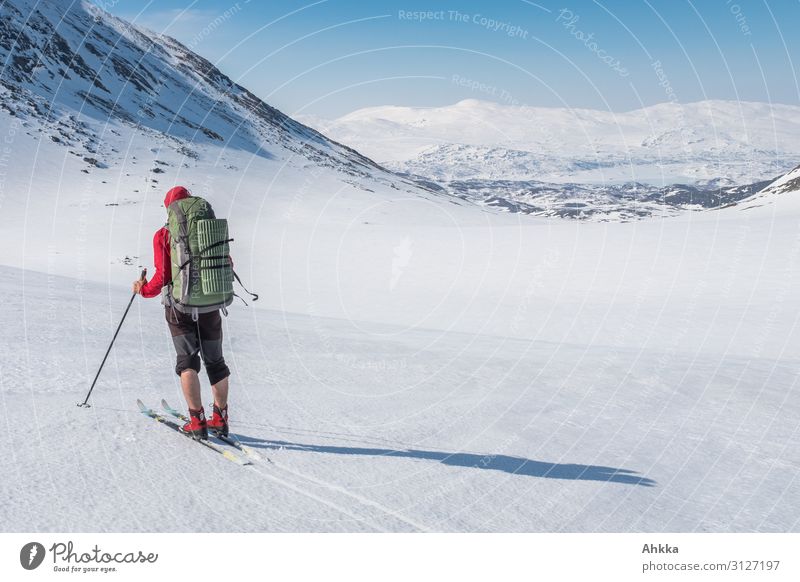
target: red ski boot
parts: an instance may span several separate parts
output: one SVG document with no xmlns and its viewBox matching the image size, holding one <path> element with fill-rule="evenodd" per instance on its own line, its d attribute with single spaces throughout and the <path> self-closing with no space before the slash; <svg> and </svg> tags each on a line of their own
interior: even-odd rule
<svg viewBox="0 0 800 582">
<path fill-rule="evenodd" d="M 189 409 L 190 420 L 180 428 L 181 430 L 188 435 L 197 440 L 208 440 L 208 427 L 203 407 L 198 410 Z"/>
<path fill-rule="evenodd" d="M 212 417 L 207 424 L 209 430 L 216 434 L 224 436 L 228 436 L 229 432 L 228 421 L 228 408 L 227 404 L 222 410 L 214 403 Z"/>
</svg>

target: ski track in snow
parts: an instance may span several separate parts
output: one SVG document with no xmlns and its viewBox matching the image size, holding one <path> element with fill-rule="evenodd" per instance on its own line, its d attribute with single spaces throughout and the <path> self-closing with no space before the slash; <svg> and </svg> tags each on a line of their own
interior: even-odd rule
<svg viewBox="0 0 800 582">
<path fill-rule="evenodd" d="M 401 514 L 375 501 L 349 491 L 342 487 L 304 474 L 278 463 L 272 461 L 272 465 L 282 471 L 299 478 L 308 483 L 312 483 L 329 491 L 334 491 L 351 499 L 364 506 L 376 509 L 385 515 L 394 519 L 418 531 L 431 531 L 428 527 L 407 518 Z M 299 489 L 287 482 L 263 471 L 259 468 L 255 469 L 266 478 L 274 480 L 303 494 L 322 501 L 336 508 L 357 520 L 361 519 L 329 501 L 321 499 L 309 492 Z M 396 531 L 396 528 L 384 529 L 373 524 L 374 528 L 384 532 Z"/>
<path fill-rule="evenodd" d="M 277 483 L 282 486 L 292 490 L 302 495 L 320 502 L 351 518 L 355 521 L 360 522 L 365 522 L 371 529 L 385 533 L 389 531 L 366 520 L 362 517 L 357 515 L 349 510 L 325 498 L 319 496 L 284 480 L 255 467 L 248 469 L 256 472 L 265 479 Z M 297 475 L 295 472 L 289 471 L 287 472 Z"/>
</svg>

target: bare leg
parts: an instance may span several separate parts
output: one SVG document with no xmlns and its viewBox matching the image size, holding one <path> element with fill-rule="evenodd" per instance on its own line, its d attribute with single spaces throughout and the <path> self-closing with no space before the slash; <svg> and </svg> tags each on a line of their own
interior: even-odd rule
<svg viewBox="0 0 800 582">
<path fill-rule="evenodd" d="M 192 369 L 187 369 L 182 372 L 180 377 L 183 394 L 189 408 L 195 410 L 199 410 L 202 406 L 200 386 L 199 378 L 197 372 Z"/>
<path fill-rule="evenodd" d="M 223 409 L 227 406 L 229 386 L 228 377 L 226 377 L 218 382 L 218 383 L 212 386 L 212 391 L 214 399 L 214 403 L 221 409 Z"/>
</svg>

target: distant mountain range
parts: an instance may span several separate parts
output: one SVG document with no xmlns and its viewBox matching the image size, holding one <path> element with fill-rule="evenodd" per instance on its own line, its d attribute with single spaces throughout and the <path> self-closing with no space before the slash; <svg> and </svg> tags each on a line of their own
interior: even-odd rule
<svg viewBox="0 0 800 582">
<path fill-rule="evenodd" d="M 703 187 L 681 184 L 659 187 L 636 182 L 604 185 L 592 184 L 548 183 L 532 181 L 467 180 L 447 182 L 448 189 L 464 198 L 511 212 L 519 212 L 524 214 L 604 221 L 627 221 L 654 216 L 671 216 L 689 210 L 705 210 L 724 207 L 752 196 L 770 184 L 769 180 L 741 186 L 713 186 Z"/>
<path fill-rule="evenodd" d="M 468 99 L 452 106 L 435 108 L 381 107 L 362 109 L 332 121 L 306 116 L 299 117 L 329 135 L 353 145 L 387 167 L 415 179 L 436 182 L 447 191 L 476 202 L 514 212 L 539 215 L 602 220 L 624 220 L 720 207 L 750 197 L 800 161 L 800 107 L 746 102 L 709 101 L 687 104 L 663 104 L 625 113 L 559 108 L 515 107 Z"/>
</svg>

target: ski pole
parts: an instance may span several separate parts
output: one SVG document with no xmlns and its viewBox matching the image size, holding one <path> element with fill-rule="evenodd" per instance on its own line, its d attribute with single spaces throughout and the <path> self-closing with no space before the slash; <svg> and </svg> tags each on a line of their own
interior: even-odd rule
<svg viewBox="0 0 800 582">
<path fill-rule="evenodd" d="M 77 406 L 87 408 L 92 406 L 88 404 L 88 400 L 97 381 L 104 365 L 125 319 L 132 304 L 137 294 L 135 291 L 131 297 L 120 322 L 114 334 L 110 344 L 101 363 L 96 375 L 92 383 L 88 393 L 83 403 L 78 403 Z M 140 276 L 140 280 L 144 280 L 146 273 L 146 269 L 143 269 Z"/>
</svg>

